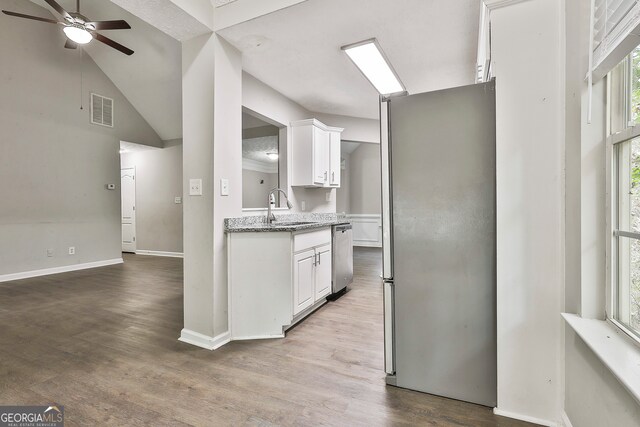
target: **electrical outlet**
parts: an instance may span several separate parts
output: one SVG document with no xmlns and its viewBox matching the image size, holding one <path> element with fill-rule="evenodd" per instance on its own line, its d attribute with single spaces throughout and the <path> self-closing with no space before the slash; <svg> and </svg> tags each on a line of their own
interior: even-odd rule
<svg viewBox="0 0 640 427">
<path fill-rule="evenodd" d="M 301 201 L 301 210 L 304 211 L 306 210 L 306 203 L 305 201 Z"/>
<path fill-rule="evenodd" d="M 47 257 L 53 257 L 54 253 L 54 250 L 52 249 L 47 249 Z"/>
<path fill-rule="evenodd" d="M 326 192 L 326 200 L 327 202 L 331 201 L 331 191 L 327 191 L 329 192 Z"/>
<path fill-rule="evenodd" d="M 176 204 L 181 204 L 182 202 L 182 197 L 175 197 L 174 202 Z"/>
<path fill-rule="evenodd" d="M 69 247 L 68 250 L 68 254 L 71 255 L 75 255 L 75 247 Z"/>
</svg>

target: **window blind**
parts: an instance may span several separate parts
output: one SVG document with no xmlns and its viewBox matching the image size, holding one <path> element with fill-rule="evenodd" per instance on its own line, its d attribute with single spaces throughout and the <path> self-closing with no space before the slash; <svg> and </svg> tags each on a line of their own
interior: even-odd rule
<svg viewBox="0 0 640 427">
<path fill-rule="evenodd" d="M 603 77 L 612 69 L 640 43 L 640 2 L 636 0 L 595 0 L 593 14 L 593 61 L 592 65 L 594 82 Z"/>
</svg>

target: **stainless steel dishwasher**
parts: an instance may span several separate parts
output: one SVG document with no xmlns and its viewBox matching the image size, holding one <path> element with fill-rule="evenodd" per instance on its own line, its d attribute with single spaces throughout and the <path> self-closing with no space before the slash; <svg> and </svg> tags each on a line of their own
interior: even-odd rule
<svg viewBox="0 0 640 427">
<path fill-rule="evenodd" d="M 353 282 L 353 249 L 352 228 L 352 224 L 339 224 L 332 226 L 332 294 L 335 294 L 344 290 L 347 286 Z"/>
</svg>

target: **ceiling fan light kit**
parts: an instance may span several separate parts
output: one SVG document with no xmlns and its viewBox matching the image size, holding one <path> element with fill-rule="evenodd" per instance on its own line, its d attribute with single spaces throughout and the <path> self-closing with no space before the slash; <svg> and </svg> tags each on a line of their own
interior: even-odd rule
<svg viewBox="0 0 640 427">
<path fill-rule="evenodd" d="M 66 36 L 72 41 L 79 44 L 86 44 L 90 42 L 94 37 L 83 27 L 79 25 L 75 24 L 70 24 L 72 25 L 64 26 L 63 30 Z"/>
<path fill-rule="evenodd" d="M 64 47 L 68 49 L 76 49 L 79 44 L 86 44 L 90 42 L 94 39 L 111 47 L 127 55 L 132 55 L 134 51 L 104 36 L 96 31 L 109 30 L 131 29 L 130 25 L 125 20 L 103 21 L 91 21 L 80 13 L 80 0 L 77 0 L 77 11 L 69 13 L 54 0 L 44 0 L 64 19 L 60 20 L 55 20 L 8 11 L 2 10 L 4 14 L 15 17 L 49 23 L 55 24 L 63 26 L 63 31 L 68 39 Z"/>
</svg>

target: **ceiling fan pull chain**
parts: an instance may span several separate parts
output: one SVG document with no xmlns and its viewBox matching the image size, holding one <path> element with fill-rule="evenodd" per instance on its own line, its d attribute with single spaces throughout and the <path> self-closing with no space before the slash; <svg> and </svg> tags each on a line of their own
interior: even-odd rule
<svg viewBox="0 0 640 427">
<path fill-rule="evenodd" d="M 83 49 L 80 45 L 79 49 L 81 58 L 80 59 L 80 106 L 80 110 L 83 110 Z"/>
</svg>

